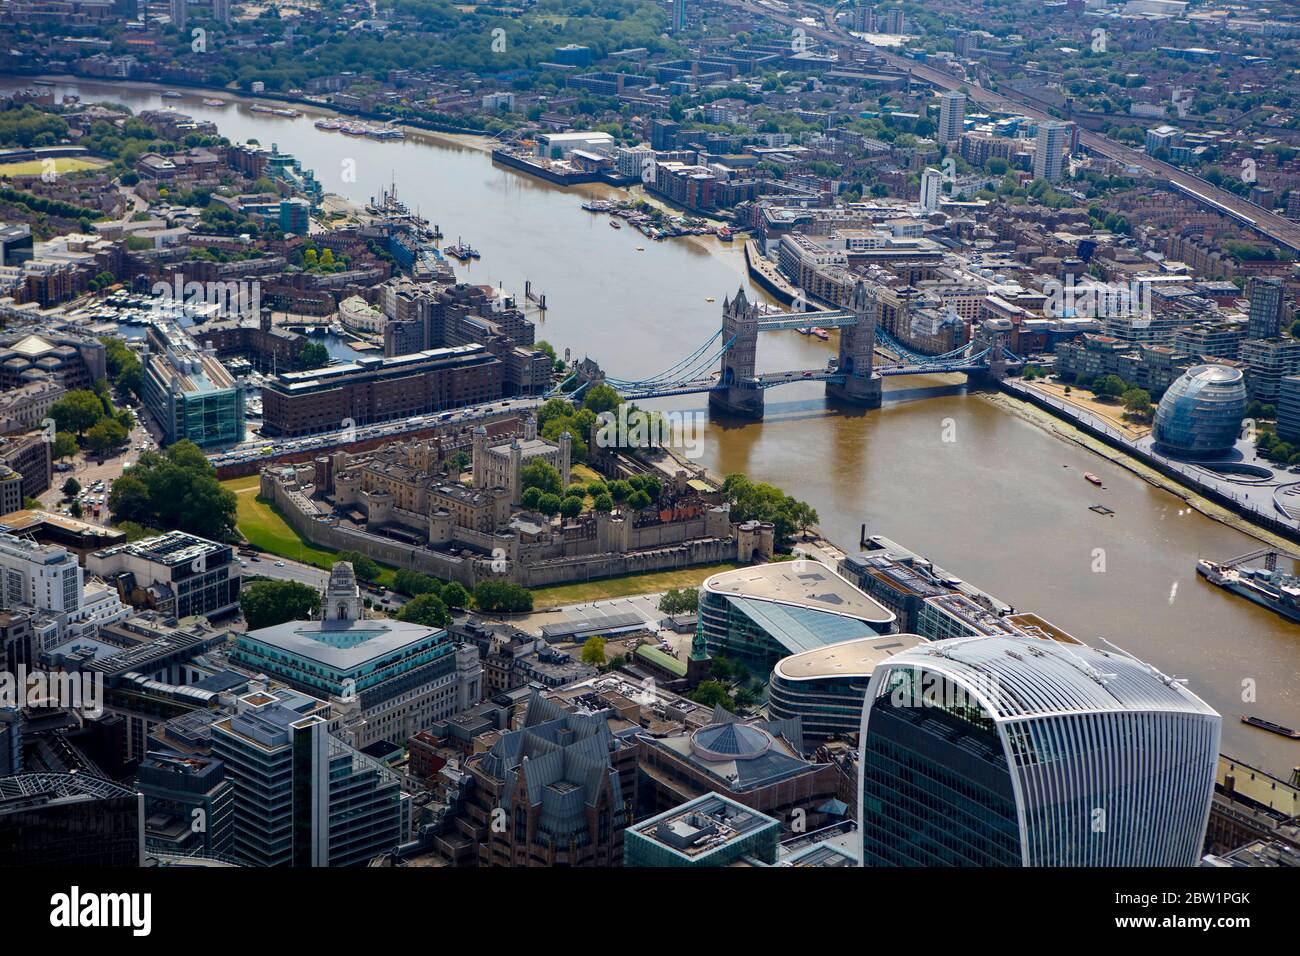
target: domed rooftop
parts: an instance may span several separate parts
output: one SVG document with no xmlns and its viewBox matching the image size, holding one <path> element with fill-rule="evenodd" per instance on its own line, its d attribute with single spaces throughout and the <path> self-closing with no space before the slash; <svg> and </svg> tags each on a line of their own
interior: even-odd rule
<svg viewBox="0 0 1300 956">
<path fill-rule="evenodd" d="M 768 733 L 756 727 L 737 723 L 719 723 L 705 726 L 691 736 L 691 750 L 702 759 L 723 761 L 754 759 L 764 754 L 772 747 L 773 739 Z"/>
<path fill-rule="evenodd" d="M 1239 369 L 1219 364 L 1205 364 L 1192 367 L 1169 387 L 1161 399 L 1155 415 L 1154 438 L 1161 450 L 1180 457 L 1211 458 L 1229 453 L 1236 444 L 1246 410 L 1248 398 L 1243 375 Z"/>
</svg>

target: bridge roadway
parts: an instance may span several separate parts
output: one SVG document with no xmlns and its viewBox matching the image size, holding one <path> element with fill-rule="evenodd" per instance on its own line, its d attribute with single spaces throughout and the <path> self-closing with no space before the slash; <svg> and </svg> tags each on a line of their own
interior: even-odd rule
<svg viewBox="0 0 1300 956">
<path fill-rule="evenodd" d="M 974 356 L 956 361 L 924 363 L 899 363 L 873 366 L 873 371 L 881 376 L 893 376 L 923 374 L 972 373 L 985 370 L 987 366 L 983 360 L 987 355 L 987 349 Z M 725 390 L 716 376 L 641 388 L 631 388 L 619 392 L 626 401 L 644 400 Z M 762 373 L 746 381 L 751 387 L 766 389 L 796 382 L 826 382 L 843 385 L 846 375 L 833 368 L 814 368 Z"/>
<path fill-rule="evenodd" d="M 1226 209 L 1233 219 L 1243 221 L 1264 236 L 1295 251 L 1300 251 L 1300 224 L 1217 187 L 1203 179 L 1094 132 L 1079 128 L 1079 142 L 1093 152 L 1114 161 L 1136 166 L 1179 187 L 1195 201 L 1221 212 Z M 891 66 L 906 71 L 942 90 L 963 90 L 971 101 L 985 108 L 1014 111 L 1038 120 L 1058 119 L 1044 111 L 1010 95 L 992 92 L 972 80 L 961 78 L 871 44 L 854 36 L 835 20 L 835 8 L 809 10 L 809 19 L 819 15 L 828 27 L 819 28 L 795 16 L 783 14 L 766 4 L 744 0 L 723 0 L 728 4 L 786 25 L 804 30 L 806 35 L 834 45 L 864 45 Z M 789 5 L 793 11 L 804 12 L 797 0 Z"/>
</svg>

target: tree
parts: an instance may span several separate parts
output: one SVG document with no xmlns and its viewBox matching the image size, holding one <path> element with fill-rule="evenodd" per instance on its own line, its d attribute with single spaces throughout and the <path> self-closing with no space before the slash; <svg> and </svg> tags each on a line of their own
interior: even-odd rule
<svg viewBox="0 0 1300 956">
<path fill-rule="evenodd" d="M 627 503 L 629 507 L 634 510 L 643 510 L 650 507 L 652 503 L 650 496 L 643 490 L 638 490 L 633 492 L 629 497 Z"/>
<path fill-rule="evenodd" d="M 544 493 L 539 496 L 536 508 L 540 513 L 548 517 L 552 517 L 560 512 L 562 505 L 562 500 L 558 494 Z"/>
<path fill-rule="evenodd" d="M 450 609 L 463 609 L 469 606 L 471 599 L 471 595 L 465 587 L 457 582 L 449 582 L 442 587 L 441 598 L 444 604 Z"/>
<path fill-rule="evenodd" d="M 73 434 L 65 431 L 57 431 L 53 442 L 52 455 L 54 459 L 59 460 L 74 456 L 78 450 L 76 438 Z"/>
<path fill-rule="evenodd" d="M 397 620 L 433 628 L 444 628 L 450 623 L 451 617 L 446 605 L 437 594 L 425 593 L 414 598 L 403 606 L 396 614 Z"/>
<path fill-rule="evenodd" d="M 613 501 L 617 504 L 621 504 L 629 499 L 632 493 L 632 489 L 629 483 L 625 480 L 619 479 L 610 483 L 608 487 L 608 492 Z"/>
<path fill-rule="evenodd" d="M 614 507 L 614 502 L 610 494 L 606 493 L 602 493 L 595 496 L 593 503 L 593 510 L 598 513 L 608 513 L 612 511 Z"/>
<path fill-rule="evenodd" d="M 315 342 L 306 342 L 298 353 L 297 363 L 301 369 L 312 369 L 321 367 L 329 363 L 330 356 L 325 345 Z"/>
<path fill-rule="evenodd" d="M 539 459 L 522 467 L 520 472 L 523 489 L 536 488 L 543 492 L 559 496 L 562 490 L 562 479 L 559 471 L 547 462 Z"/>
<path fill-rule="evenodd" d="M 63 484 L 61 490 L 64 497 L 70 499 L 76 497 L 81 490 L 81 483 L 74 477 L 69 477 Z"/>
<path fill-rule="evenodd" d="M 533 594 L 525 588 L 509 582 L 487 580 L 479 583 L 474 590 L 474 604 L 479 610 L 487 612 L 506 612 L 510 613 L 527 612 L 533 610 Z"/>
<path fill-rule="evenodd" d="M 582 662 L 599 668 L 607 663 L 605 654 L 606 640 L 603 636 L 592 636 L 584 643 L 581 655 Z"/>
<path fill-rule="evenodd" d="M 622 399 L 614 388 L 603 382 L 601 382 L 587 389 L 583 402 L 583 407 L 590 410 L 598 415 L 602 412 L 614 410 L 622 403 Z"/>
<path fill-rule="evenodd" d="M 51 406 L 50 417 L 54 420 L 57 430 L 74 433 L 79 438 L 105 415 L 103 403 L 93 390 L 80 389 L 69 392 Z"/>
<path fill-rule="evenodd" d="M 1124 380 L 1112 373 L 1098 377 L 1092 384 L 1091 389 L 1097 397 L 1108 398 L 1118 398 L 1124 394 L 1128 387 Z"/>
<path fill-rule="evenodd" d="M 658 610 L 669 615 L 675 615 L 687 613 L 695 613 L 698 609 L 699 592 L 697 588 L 671 588 L 663 594 L 658 604 Z"/>
<path fill-rule="evenodd" d="M 81 503 L 79 500 L 75 500 L 70 504 L 69 512 L 72 517 L 78 519 L 82 518 L 83 514 L 83 508 Z"/>
<path fill-rule="evenodd" d="M 560 503 L 559 512 L 562 518 L 566 520 L 570 520 L 578 516 L 583 511 L 583 499 L 574 495 L 571 495 L 564 498 Z"/>
<path fill-rule="evenodd" d="M 537 487 L 530 487 L 525 489 L 521 496 L 521 506 L 530 510 L 536 510 L 543 494 L 542 489 Z"/>
<path fill-rule="evenodd" d="M 339 560 L 350 563 L 358 579 L 368 582 L 373 582 L 380 577 L 382 570 L 378 563 L 371 558 L 356 551 L 344 551 L 339 553 Z"/>
<path fill-rule="evenodd" d="M 396 571 L 394 578 L 394 590 L 409 597 L 414 597 L 427 593 L 439 593 L 442 589 L 440 582 L 430 576 L 417 572 L 405 569 Z"/>
<path fill-rule="evenodd" d="M 201 537 L 220 541 L 230 536 L 234 530 L 236 500 L 234 493 L 222 487 L 202 450 L 186 439 L 169 447 L 164 454 L 144 452 L 131 470 L 116 481 L 107 502 L 115 521 L 132 521 L 148 527 L 182 530 Z"/>
<path fill-rule="evenodd" d="M 86 445 L 89 450 L 97 454 L 102 455 L 115 448 L 119 447 L 126 441 L 129 434 L 128 429 L 117 420 L 113 418 L 103 418 L 92 426 L 86 433 L 85 438 Z"/>
<path fill-rule="evenodd" d="M 320 610 L 320 595 L 317 590 L 303 583 L 291 581 L 255 581 L 245 587 L 240 596 L 240 606 L 249 630 L 255 630 L 292 621 L 305 621 L 314 619 Z"/>
<path fill-rule="evenodd" d="M 719 681 L 711 680 L 706 680 L 701 682 L 688 696 L 691 700 L 709 707 L 720 705 L 729 711 L 735 711 L 735 705 L 731 698 L 728 687 Z"/>
</svg>

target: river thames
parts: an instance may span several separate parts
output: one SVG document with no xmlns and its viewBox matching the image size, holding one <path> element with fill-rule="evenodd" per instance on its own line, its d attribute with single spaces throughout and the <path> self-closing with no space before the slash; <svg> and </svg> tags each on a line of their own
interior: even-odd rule
<svg viewBox="0 0 1300 956">
<path fill-rule="evenodd" d="M 764 422 L 707 424 L 701 463 L 722 474 L 741 471 L 809 501 L 819 512 L 822 533 L 847 551 L 856 548 L 860 525 L 897 541 L 1020 609 L 1035 612 L 1091 644 L 1107 639 L 1180 679 L 1224 715 L 1224 752 L 1284 777 L 1300 762 L 1300 744 L 1240 725 L 1238 715 L 1248 712 L 1290 726 L 1300 725 L 1300 627 L 1196 577 L 1197 557 L 1223 559 L 1257 549 L 1256 539 L 1200 514 L 1166 491 L 966 389 L 957 378 L 888 379 L 882 409 L 852 413 L 827 405 L 821 385 L 799 383 L 768 391 Z M 320 111 L 292 119 L 250 112 L 246 103 L 207 108 L 193 92 L 178 100 L 124 85 L 60 81 L 54 90 L 143 109 L 171 106 L 217 124 L 225 137 L 277 145 L 314 170 L 326 190 L 362 203 L 395 180 L 400 198 L 442 229 L 450 243 L 461 237 L 483 253 L 481 260 L 455 268 L 465 280 L 503 286 L 521 297 L 525 278 L 548 299 L 537 335 L 577 358 L 588 354 L 617 378 L 638 379 L 670 367 L 718 330 L 722 299 L 743 286 L 751 298 L 767 298 L 745 276 L 742 245 L 693 238 L 655 242 L 579 208 L 586 197 L 620 192 L 600 186 L 562 189 L 494 165 L 484 150 L 412 132 L 404 142 L 378 142 L 313 128 Z M 823 367 L 836 345 L 792 332 L 770 333 L 759 342 L 759 370 Z M 705 412 L 704 396 L 690 396 L 655 406 Z M 1104 491 L 1081 478 L 1086 469 L 1103 478 Z M 1108 518 L 1087 509 L 1099 502 L 1116 513 Z M 6 77 L 0 88 L 23 87 L 28 82 Z"/>
</svg>

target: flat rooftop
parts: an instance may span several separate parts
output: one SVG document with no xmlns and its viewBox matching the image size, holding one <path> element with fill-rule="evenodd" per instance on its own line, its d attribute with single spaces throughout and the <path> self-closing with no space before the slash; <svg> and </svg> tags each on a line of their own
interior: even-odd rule
<svg viewBox="0 0 1300 956">
<path fill-rule="evenodd" d="M 255 630 L 237 638 L 237 643 L 256 642 L 341 671 L 353 670 L 371 661 L 391 654 L 434 635 L 446 633 L 440 629 L 389 619 L 365 619 L 352 621 L 297 621 Z"/>
<path fill-rule="evenodd" d="M 825 565 L 805 558 L 736 569 L 720 573 L 706 580 L 704 586 L 711 593 L 781 604 L 850 617 L 876 624 L 888 624 L 895 620 L 894 614 Z"/>
<path fill-rule="evenodd" d="M 924 642 L 923 638 L 913 634 L 893 634 L 884 636 L 864 638 L 846 641 L 802 652 L 783 659 L 775 667 L 776 674 L 786 679 L 801 680 L 840 676 L 868 676 L 877 664 L 895 654 Z"/>
<path fill-rule="evenodd" d="M 678 855 L 692 860 L 701 858 L 722 849 L 743 837 L 768 827 L 779 829 L 779 821 L 737 802 L 710 792 L 630 828 L 633 832 L 666 848 Z"/>
</svg>

